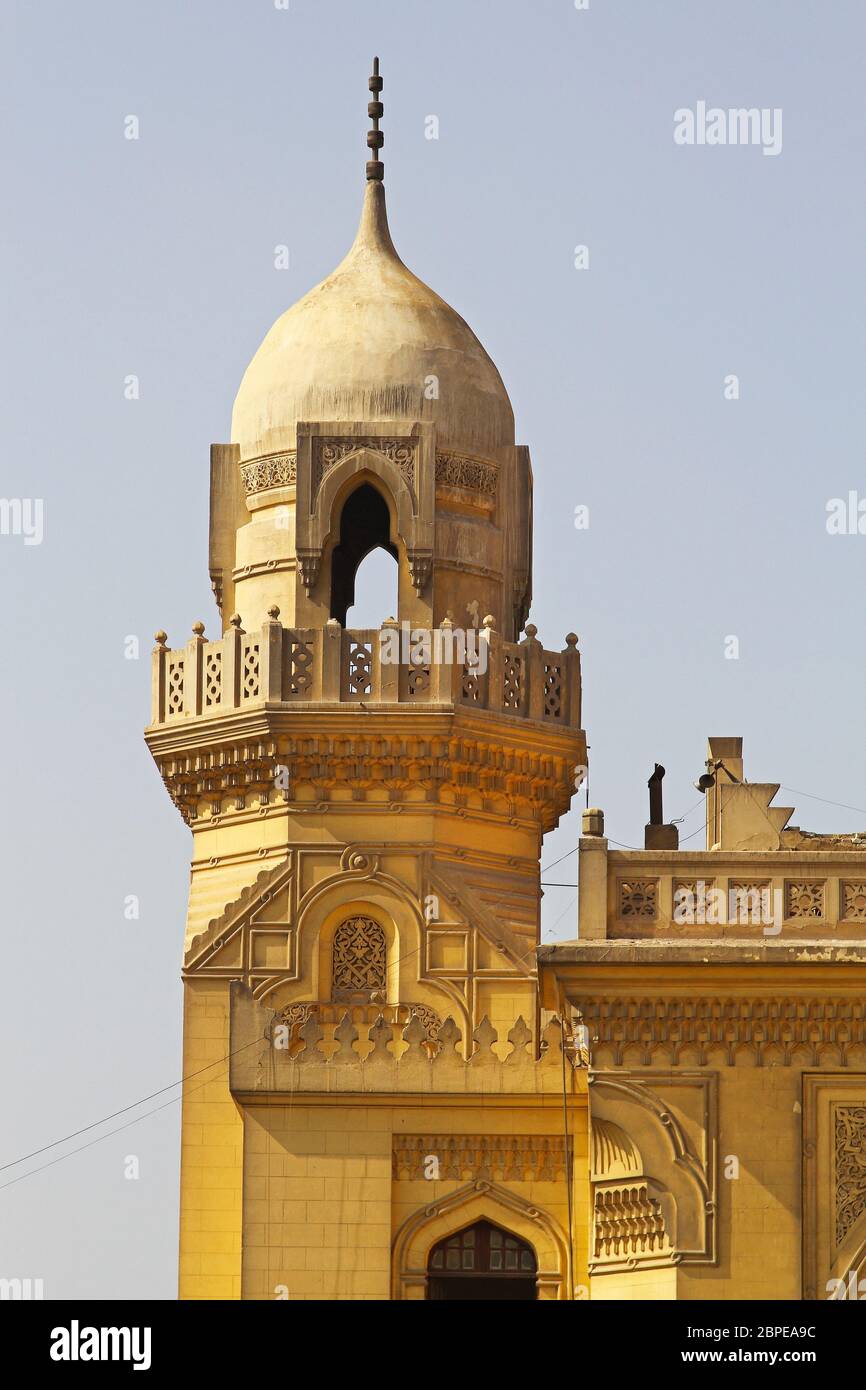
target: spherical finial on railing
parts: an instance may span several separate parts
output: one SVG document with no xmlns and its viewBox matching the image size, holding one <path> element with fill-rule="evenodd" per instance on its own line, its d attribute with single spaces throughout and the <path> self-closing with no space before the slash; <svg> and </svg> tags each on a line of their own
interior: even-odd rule
<svg viewBox="0 0 866 1390">
<path fill-rule="evenodd" d="M 532 622 L 525 624 L 524 630 L 528 639 L 535 639 L 537 635 L 537 626 Z"/>
<path fill-rule="evenodd" d="M 280 613 L 280 608 L 275 604 L 268 608 L 268 616 L 275 621 L 279 619 Z"/>
<path fill-rule="evenodd" d="M 199 637 L 203 636 L 205 632 L 205 623 L 198 621 L 192 624 L 192 630 L 193 634 Z"/>
<path fill-rule="evenodd" d="M 575 648 L 578 642 L 578 636 L 574 632 L 566 634 L 566 643 L 569 648 Z"/>
<path fill-rule="evenodd" d="M 165 647 L 167 640 L 167 632 L 160 630 L 154 634 L 154 639 L 159 647 Z"/>
<path fill-rule="evenodd" d="M 489 630 L 495 630 L 496 621 L 494 615 L 488 614 L 483 619 L 483 627 Z"/>
<path fill-rule="evenodd" d="M 230 616 L 229 622 L 231 627 L 236 628 L 240 628 L 241 622 L 241 616 L 237 613 Z"/>
</svg>

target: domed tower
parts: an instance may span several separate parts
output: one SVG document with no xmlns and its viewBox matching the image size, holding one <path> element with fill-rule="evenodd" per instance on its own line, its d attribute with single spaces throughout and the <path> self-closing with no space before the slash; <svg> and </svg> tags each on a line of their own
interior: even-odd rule
<svg viewBox="0 0 866 1390">
<path fill-rule="evenodd" d="M 357 1290 L 380 1296 L 419 1296 L 412 1272 L 391 1270 L 392 1228 L 363 1220 L 347 1156 L 367 1151 L 343 1142 L 351 1129 L 377 1131 L 365 1171 L 385 1204 L 393 1199 L 391 1145 L 384 1170 L 374 1097 L 389 1094 L 395 1133 L 412 1093 L 437 1088 L 444 1106 L 426 1122 L 445 1137 L 456 1123 L 448 1095 L 514 1091 L 531 1110 L 550 1087 L 532 1059 L 559 1055 L 542 1045 L 535 985 L 541 837 L 568 808 L 585 755 L 577 637 L 546 651 L 527 619 L 531 587 L 531 470 L 527 448 L 515 444 L 512 408 L 497 369 L 465 321 L 402 263 L 388 231 L 381 159 L 379 63 L 370 81 L 367 185 L 358 235 L 339 267 L 276 321 L 243 376 L 233 411 L 231 443 L 212 448 L 210 569 L 223 630 L 209 641 L 200 622 L 185 646 L 172 649 L 160 632 L 153 658 L 153 714 L 146 738 L 166 785 L 194 837 L 184 962 L 185 1076 L 182 1194 L 181 1296 L 270 1298 L 279 1268 L 292 1297 L 345 1295 L 314 1251 L 323 1221 L 279 1215 L 262 1160 L 276 1142 L 288 1090 L 296 1096 L 292 1116 L 322 1139 L 291 1142 L 316 1207 L 319 1179 L 304 1157 L 320 1153 L 351 1206 L 340 1239 L 359 1254 Z M 398 561 L 398 610 L 377 630 L 346 629 L 358 564 L 380 545 Z M 521 1158 L 514 1157 L 505 1186 L 530 1210 Z M 531 1244 L 531 1231 L 492 1207 L 481 1215 Z M 527 1135 L 543 1134 L 544 1123 L 533 1111 Z M 484 1136 L 490 1119 L 479 1110 L 473 1125 Z M 311 1120 L 297 1098 L 308 1089 Z"/>
<path fill-rule="evenodd" d="M 376 545 L 392 551 L 399 564 L 399 621 L 435 627 L 449 614 L 458 626 L 492 615 L 503 638 L 517 640 L 530 602 L 532 480 L 528 449 L 515 445 L 513 411 L 497 369 L 466 322 L 405 266 L 394 247 L 388 227 L 381 160 L 370 161 L 360 225 L 353 246 L 335 271 L 276 320 L 247 369 L 234 403 L 231 444 L 212 448 L 211 576 L 224 619 L 237 609 L 248 625 L 258 625 L 274 603 L 291 626 L 322 626 L 330 617 L 344 623 L 357 564 Z"/>
</svg>

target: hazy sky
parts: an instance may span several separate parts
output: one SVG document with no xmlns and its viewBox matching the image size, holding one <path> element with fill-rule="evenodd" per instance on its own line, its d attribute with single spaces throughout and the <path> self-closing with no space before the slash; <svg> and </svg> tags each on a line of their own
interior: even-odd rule
<svg viewBox="0 0 866 1390">
<path fill-rule="evenodd" d="M 207 572 L 208 446 L 228 439 L 231 403 L 245 367 L 274 318 L 336 265 L 353 238 L 362 196 L 371 55 L 381 54 L 390 226 L 403 259 L 468 319 L 502 372 L 535 472 L 534 620 L 546 647 L 580 633 L 593 804 L 604 807 L 611 838 L 640 846 L 653 760 L 666 764 L 666 811 L 696 832 L 706 734 L 744 735 L 747 776 L 796 787 L 794 822 L 813 829 L 866 829 L 866 816 L 806 796 L 864 807 L 864 535 L 828 535 L 829 499 L 865 500 L 862 62 L 866 25 L 860 0 L 594 1 L 581 13 L 571 0 L 291 1 L 288 13 L 269 0 L 87 0 L 34 4 L 6 0 L 0 49 L 5 282 L 3 496 L 43 500 L 43 543 L 0 534 L 6 641 L 2 700 L 5 988 L 0 1162 L 12 1161 L 180 1077 L 180 964 L 190 841 L 144 746 L 152 633 L 161 626 L 179 646 L 199 617 L 218 632 Z M 46 1297 L 174 1297 L 180 1114 L 172 1103 L 145 1121 L 0 1193 L 0 1276 L 44 1278 Z M 782 110 L 782 147 L 675 144 L 674 111 L 708 107 Z M 567 887 L 547 891 L 544 935 L 575 935 L 575 892 Z M 573 849 L 580 823 L 574 812 L 545 844 L 544 864 Z M 55 1149 L 0 1175 L 0 1183 L 54 1159 Z M 140 920 L 124 920 L 124 899 L 140 897 Z M 140 400 L 123 398 L 127 375 L 140 377 Z M 290 246 L 290 269 L 273 268 L 278 244 Z M 124 659 L 126 637 L 139 637 L 141 660 Z M 139 1157 L 140 1180 L 123 1178 L 128 1154 Z M 123 138 L 128 115 L 139 117 L 140 139 Z M 577 245 L 589 247 L 589 269 L 574 268 Z M 427 116 L 439 117 L 439 140 L 425 139 Z M 727 376 L 739 377 L 739 400 L 725 399 Z M 589 529 L 574 529 L 578 506 L 589 507 Z M 552 875 L 573 884 L 573 857 Z"/>
</svg>

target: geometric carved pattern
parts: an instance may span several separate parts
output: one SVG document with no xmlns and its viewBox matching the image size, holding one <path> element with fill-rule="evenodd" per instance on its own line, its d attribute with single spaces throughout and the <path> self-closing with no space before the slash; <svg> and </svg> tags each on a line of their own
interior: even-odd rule
<svg viewBox="0 0 866 1390">
<path fill-rule="evenodd" d="M 393 1137 L 393 1177 L 414 1180 L 429 1177 L 431 1169 L 428 1159 L 437 1158 L 436 1176 L 443 1180 L 479 1179 L 502 1181 L 558 1181 L 565 1178 L 565 1152 L 563 1136 L 521 1135 L 440 1135 L 427 1136 L 397 1135 Z"/>
<path fill-rule="evenodd" d="M 641 879 L 637 880 L 619 881 L 619 917 L 624 918 L 656 919 L 657 914 L 658 879 Z"/>
<path fill-rule="evenodd" d="M 430 687 L 431 667 L 413 664 L 408 667 L 407 676 L 407 691 L 409 698 L 419 697 L 427 693 Z"/>
<path fill-rule="evenodd" d="M 785 918 L 796 918 L 819 919 L 824 916 L 824 881 L 788 881 L 785 886 Z"/>
<path fill-rule="evenodd" d="M 313 652 L 310 643 L 296 640 L 291 642 L 289 649 L 289 690 L 291 695 L 302 695 L 310 689 L 313 683 Z"/>
<path fill-rule="evenodd" d="M 772 906 L 771 887 L 767 880 L 761 881 L 729 881 L 729 914 L 731 921 L 741 924 L 761 924 L 769 921 Z"/>
<path fill-rule="evenodd" d="M 560 717 L 562 710 L 562 684 L 563 674 L 561 665 L 544 664 L 544 684 L 543 693 L 545 716 L 555 718 Z"/>
<path fill-rule="evenodd" d="M 481 691 L 476 668 L 469 665 L 462 667 L 461 697 L 465 703 L 476 704 L 480 702 L 481 696 Z"/>
<path fill-rule="evenodd" d="M 257 699 L 259 694 L 259 642 L 249 639 L 244 640 L 241 679 L 241 691 L 242 699 Z"/>
<path fill-rule="evenodd" d="M 515 652 L 514 654 L 504 653 L 503 658 L 503 685 L 502 689 L 503 709 L 508 710 L 519 710 L 521 705 L 521 683 L 523 660 L 521 656 Z"/>
<path fill-rule="evenodd" d="M 360 698 L 371 693 L 372 689 L 372 648 L 370 643 L 360 643 L 350 639 L 348 655 L 347 685 L 349 698 Z"/>
<path fill-rule="evenodd" d="M 866 920 L 866 881 L 843 881 L 842 886 L 842 920 Z"/>
<path fill-rule="evenodd" d="M 371 992 L 386 989 L 386 938 L 382 927 L 371 918 L 357 916 L 348 919 L 339 926 L 334 937 L 333 950 L 332 991 L 334 1000 L 347 999 L 360 995 L 369 997 Z"/>
<path fill-rule="evenodd" d="M 167 706 L 168 714 L 177 714 L 183 712 L 184 702 L 184 657 L 180 655 L 173 655 L 169 663 L 167 690 Z"/>
<path fill-rule="evenodd" d="M 680 924 L 698 921 L 702 926 L 705 920 L 699 914 L 703 911 L 705 917 L 713 924 L 713 914 L 718 915 L 715 898 L 708 896 L 714 888 L 715 879 L 711 878 L 701 879 L 690 879 L 674 878 L 672 886 L 673 912 L 674 923 Z"/>
<path fill-rule="evenodd" d="M 834 1114 L 836 1218 L 835 1222 L 836 1246 L 840 1245 L 852 1226 L 866 1208 L 866 1107 L 836 1105 Z"/>
<path fill-rule="evenodd" d="M 222 651 L 212 650 L 207 653 L 205 664 L 204 680 L 205 688 L 205 707 L 219 705 L 221 697 L 222 662 Z"/>
<path fill-rule="evenodd" d="M 625 1258 L 656 1252 L 668 1245 L 660 1203 L 649 1195 L 647 1181 L 607 1185 L 596 1189 L 594 1208 L 595 1258 Z"/>
</svg>

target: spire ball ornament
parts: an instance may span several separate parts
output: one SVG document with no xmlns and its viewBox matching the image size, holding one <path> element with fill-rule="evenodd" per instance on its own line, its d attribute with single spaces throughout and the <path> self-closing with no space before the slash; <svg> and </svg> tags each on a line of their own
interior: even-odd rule
<svg viewBox="0 0 866 1390">
<path fill-rule="evenodd" d="M 366 163 L 366 180 L 382 181 L 384 177 L 384 164 L 377 156 L 384 143 L 384 135 L 379 129 L 379 123 L 384 111 L 383 103 L 377 98 L 383 87 L 383 81 L 379 73 L 379 60 L 378 56 L 373 59 L 373 72 L 368 81 L 368 88 L 376 97 L 368 103 L 368 115 L 373 123 L 373 128 L 367 132 L 366 142 L 369 149 L 375 152 L 375 157 Z"/>
</svg>

